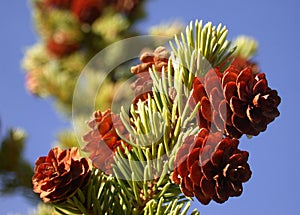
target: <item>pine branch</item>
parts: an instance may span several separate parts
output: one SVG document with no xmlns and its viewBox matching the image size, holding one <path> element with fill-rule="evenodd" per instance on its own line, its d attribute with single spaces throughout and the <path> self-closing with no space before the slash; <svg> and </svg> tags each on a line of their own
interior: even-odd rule
<svg viewBox="0 0 300 215">
<path fill-rule="evenodd" d="M 195 21 L 195 25 L 192 21 L 189 26 L 187 26 L 185 35 L 182 32 L 181 37 L 175 36 L 175 42 L 170 42 L 174 56 L 172 57 L 183 67 L 184 71 L 184 77 L 189 75 L 191 73 L 203 76 L 207 71 L 203 69 L 203 67 L 198 65 L 198 69 L 202 68 L 202 69 L 198 70 L 192 69 L 196 64 L 204 64 L 205 69 L 206 61 L 212 66 L 209 67 L 225 66 L 229 58 L 234 52 L 235 48 L 231 48 L 231 42 L 227 40 L 228 31 L 224 25 L 223 27 L 221 23 L 217 26 L 213 26 L 211 22 L 208 23 L 203 26 L 202 21 Z"/>
<path fill-rule="evenodd" d="M 190 204 L 187 199 L 180 200 L 182 199 L 178 198 L 171 201 L 167 201 L 162 197 L 158 199 L 154 199 L 148 202 L 144 209 L 144 215 L 150 215 L 154 214 L 159 215 L 186 215 L 190 207 Z M 196 209 L 191 214 L 196 215 L 200 214 Z"/>
<path fill-rule="evenodd" d="M 0 155 L 0 160 L 3 162 L 0 162 L 0 194 L 11 194 L 17 192 L 21 192 L 27 198 L 36 202 L 37 200 L 36 196 L 32 191 L 31 178 L 33 174 L 33 167 L 23 156 L 24 146 L 25 148 L 26 135 L 24 131 L 20 129 L 10 129 L 7 133 L 6 137 L 1 140 Z"/>
<path fill-rule="evenodd" d="M 73 196 L 70 196 L 67 200 L 63 202 L 53 203 L 54 208 L 58 214 L 69 214 L 70 212 L 73 214 L 80 214 L 91 215 L 95 214 L 99 215 L 106 214 L 123 214 L 124 208 L 124 202 L 129 205 L 129 203 L 126 199 L 126 197 L 117 182 L 113 177 L 108 176 L 101 172 L 97 169 L 93 169 L 91 179 L 87 186 L 83 190 L 79 189 Z M 130 214 L 129 212 L 125 214 Z"/>
<path fill-rule="evenodd" d="M 207 72 L 211 62 L 214 66 L 225 62 L 232 53 L 233 49 L 229 50 L 230 42 L 226 41 L 227 29 L 220 24 L 216 29 L 210 22 L 202 28 L 202 23 L 195 22 L 196 33 L 194 38 L 192 23 L 186 30 L 186 38 L 182 33 L 181 42 L 175 37 L 177 48 L 173 50 L 173 59 L 169 61 L 168 68 L 163 68 L 159 74 L 154 67 L 148 71 L 153 82 L 153 97 L 148 96 L 147 100 L 131 106 L 129 115 L 122 108 L 120 117 L 129 134 L 129 138 L 125 138 L 121 133 L 117 132 L 132 149 L 123 145 L 117 149 L 112 166 L 115 179 L 102 175 L 105 179 L 99 179 L 96 186 L 88 189 L 87 196 L 92 196 L 90 200 L 86 200 L 80 190 L 76 195 L 69 198 L 67 202 L 58 207 L 62 214 L 64 210 L 87 214 L 91 213 L 98 214 L 115 212 L 119 210 L 126 214 L 163 214 L 163 210 L 170 214 L 186 214 L 190 204 L 184 204 L 190 200 L 182 196 L 179 187 L 171 182 L 170 175 L 173 170 L 173 164 L 177 150 L 181 145 L 185 137 L 198 132 L 198 126 L 194 118 L 200 104 L 191 107 L 190 102 L 192 94 L 191 88 L 195 76 Z M 209 60 L 207 64 L 205 57 Z"/>
<path fill-rule="evenodd" d="M 185 137 L 197 131 L 198 127 L 195 122 L 194 117 L 198 108 L 198 104 L 192 109 L 188 101 L 192 90 L 184 89 L 182 80 L 184 79 L 182 71 L 179 67 L 172 69 L 172 61 L 170 61 L 167 72 L 163 71 L 161 76 L 156 72 L 155 68 L 149 71 L 151 77 L 153 81 L 153 99 L 149 96 L 146 102 L 139 101 L 136 105 L 131 105 L 130 114 L 128 114 L 122 109 L 120 117 L 125 127 L 130 134 L 129 139 L 124 137 L 117 130 L 118 134 L 133 148 L 130 150 L 124 146 L 125 153 L 119 149 L 115 157 L 115 163 L 113 166 L 114 173 L 120 185 L 124 191 L 129 196 L 134 208 L 138 209 L 139 213 L 147 207 L 149 207 L 149 214 L 152 210 L 149 202 L 154 201 L 159 202 L 161 198 L 170 203 L 176 200 L 181 192 L 178 186 L 174 184 L 170 181 L 170 174 L 173 170 L 173 163 L 177 150 L 181 145 Z M 171 214 L 179 214 L 183 205 L 170 209 Z M 171 88 L 175 93 L 175 97 L 171 98 L 170 93 Z"/>
</svg>

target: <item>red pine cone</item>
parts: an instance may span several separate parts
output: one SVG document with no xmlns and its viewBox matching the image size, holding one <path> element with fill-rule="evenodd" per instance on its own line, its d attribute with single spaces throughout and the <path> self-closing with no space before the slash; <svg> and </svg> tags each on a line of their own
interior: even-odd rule
<svg viewBox="0 0 300 215">
<path fill-rule="evenodd" d="M 200 101 L 201 105 L 199 113 L 200 127 L 210 128 L 213 132 L 217 130 L 225 133 L 226 136 L 239 138 L 243 134 L 256 136 L 261 132 L 266 130 L 268 124 L 274 120 L 280 114 L 277 108 L 281 100 L 276 90 L 273 90 L 268 87 L 267 81 L 264 73 L 253 74 L 251 68 L 247 67 L 242 70 L 238 70 L 235 66 L 231 66 L 224 71 L 224 74 L 220 73 L 217 68 L 208 72 L 204 78 L 195 78 L 193 87 L 194 89 L 193 96 L 195 104 Z"/>
<path fill-rule="evenodd" d="M 74 0 L 71 10 L 75 15 L 81 22 L 91 24 L 100 16 L 105 5 L 104 5 L 102 0 Z"/>
<path fill-rule="evenodd" d="M 251 175 L 250 165 L 247 163 L 248 157 L 248 152 L 239 150 L 238 148 L 239 141 L 234 138 L 232 139 L 228 137 L 223 138 L 221 132 L 209 133 L 207 129 L 201 129 L 199 133 L 196 137 L 190 136 L 185 139 L 184 143 L 178 150 L 175 161 L 175 168 L 172 177 L 172 179 L 175 183 L 180 185 L 182 191 L 186 196 L 191 197 L 195 196 L 201 203 L 206 205 L 212 200 L 221 203 L 227 201 L 229 197 L 240 196 L 243 189 L 242 184 L 250 179 Z"/>
<path fill-rule="evenodd" d="M 253 73 L 253 74 L 257 74 L 259 73 L 259 69 L 258 65 L 254 62 L 253 62 L 241 57 L 235 57 L 231 64 L 231 65 L 236 67 L 237 69 L 241 71 L 242 70 L 246 68 L 246 67 L 250 67 Z"/>
<path fill-rule="evenodd" d="M 44 202 L 55 202 L 62 201 L 66 199 L 76 192 L 79 188 L 83 188 L 88 182 L 90 178 L 91 172 L 91 166 L 87 159 L 80 156 L 78 148 L 74 147 L 70 149 L 65 150 L 55 147 L 49 151 L 48 156 L 41 157 L 37 160 L 35 164 L 34 175 L 32 179 L 33 187 L 33 191 L 40 194 L 40 198 L 42 198 Z"/>
<path fill-rule="evenodd" d="M 134 91 L 134 93 L 136 97 L 133 102 L 133 103 L 137 103 L 140 99 L 143 101 L 147 100 L 149 93 L 152 97 L 152 87 L 153 83 L 149 73 L 149 68 L 150 70 L 154 66 L 157 72 L 162 72 L 162 68 L 164 67 L 166 71 L 168 65 L 168 61 L 170 56 L 170 52 L 164 47 L 160 46 L 153 51 L 155 52 L 147 52 L 143 53 L 140 57 L 141 64 L 131 67 L 131 73 L 137 76 L 137 80 L 131 85 L 131 87 Z"/>
<path fill-rule="evenodd" d="M 90 153 L 89 157 L 92 161 L 93 165 L 104 172 L 108 174 L 112 174 L 112 169 L 111 165 L 114 161 L 113 158 L 116 151 L 118 147 L 122 147 L 121 144 L 123 141 L 116 132 L 116 129 L 121 133 L 126 136 L 124 127 L 118 115 L 113 114 L 110 110 L 104 112 L 98 111 L 94 112 L 93 117 L 88 123 L 88 126 L 92 129 L 83 136 L 83 140 L 88 143 L 84 147 L 83 151 Z M 125 145 L 130 148 L 126 143 Z M 123 148 L 120 149 L 124 150 Z"/>
<path fill-rule="evenodd" d="M 71 7 L 73 0 L 45 0 L 44 2 L 47 7 L 51 7 L 63 9 L 67 9 Z"/>
<path fill-rule="evenodd" d="M 150 67 L 151 69 L 153 65 L 154 65 L 157 71 L 161 71 L 163 66 L 167 68 L 168 62 L 170 56 L 170 52 L 166 49 L 166 47 L 161 46 L 159 47 L 158 47 L 152 52 L 149 51 L 144 53 L 140 56 L 140 60 L 142 63 L 136 66 L 131 67 L 131 73 L 135 74 L 139 74 L 144 72 L 148 72 Z"/>
<path fill-rule="evenodd" d="M 112 5 L 115 9 L 116 11 L 123 12 L 127 14 L 131 12 L 139 2 L 139 0 L 106 0 L 107 4 L 108 4 Z"/>
<path fill-rule="evenodd" d="M 65 56 L 66 56 L 73 53 L 74 52 L 79 49 L 79 44 L 77 43 L 67 43 L 66 41 L 62 40 L 63 41 L 58 41 L 54 38 L 52 36 L 47 42 L 46 46 L 48 51 L 56 57 L 59 58 Z"/>
</svg>

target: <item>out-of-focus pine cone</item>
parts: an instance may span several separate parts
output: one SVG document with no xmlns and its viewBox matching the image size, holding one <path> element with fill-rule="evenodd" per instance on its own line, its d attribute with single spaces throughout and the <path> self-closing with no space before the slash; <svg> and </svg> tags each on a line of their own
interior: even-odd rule
<svg viewBox="0 0 300 215">
<path fill-rule="evenodd" d="M 77 43 L 69 43 L 63 40 L 56 40 L 58 39 L 51 37 L 47 42 L 46 46 L 48 51 L 53 55 L 58 58 L 69 55 L 78 50 L 79 46 L 79 44 Z"/>
<path fill-rule="evenodd" d="M 35 164 L 34 175 L 32 179 L 33 187 L 33 191 L 40 194 L 40 198 L 42 198 L 44 202 L 57 202 L 62 201 L 66 199 L 76 192 L 79 188 L 83 188 L 88 182 L 90 178 L 91 174 L 91 165 L 86 158 L 83 158 L 80 156 L 78 148 L 74 147 L 70 149 L 64 150 L 57 147 L 51 149 L 47 156 L 41 157 L 37 160 Z"/>
<path fill-rule="evenodd" d="M 133 83 L 132 83 L 131 87 L 133 90 L 136 97 L 135 98 L 133 102 L 133 103 L 137 103 L 138 99 L 143 101 L 147 100 L 149 93 L 151 97 L 152 95 L 152 87 L 153 83 L 149 73 L 149 68 L 150 70 L 154 66 L 157 72 L 161 74 L 163 66 L 165 69 L 165 71 L 168 67 L 168 61 L 170 56 L 170 52 L 164 47 L 160 46 L 153 51 L 155 52 L 147 52 L 143 53 L 140 57 L 141 64 L 131 67 L 131 73 L 137 76 L 137 80 Z"/>
<path fill-rule="evenodd" d="M 139 0 L 106 0 L 107 4 L 109 4 L 113 6 L 116 10 L 116 11 L 123 12 L 127 14 L 131 12 L 139 2 Z"/>
<path fill-rule="evenodd" d="M 72 8 L 71 9 L 72 11 L 75 15 L 81 22 L 91 24 L 100 16 L 105 5 L 104 5 L 102 0 L 73 0 Z"/>
<path fill-rule="evenodd" d="M 221 203 L 227 201 L 229 197 L 240 196 L 243 190 L 242 183 L 247 182 L 251 176 L 251 171 L 248 162 L 248 152 L 239 150 L 238 148 L 239 141 L 234 138 L 232 139 L 228 137 L 223 138 L 221 132 L 209 133 L 207 129 L 201 129 L 197 136 L 190 136 L 185 139 L 184 143 L 178 150 L 175 161 L 175 168 L 171 178 L 175 183 L 180 185 L 182 191 L 186 196 L 191 197 L 195 196 L 202 204 L 207 204 L 212 200 Z"/>
<path fill-rule="evenodd" d="M 239 138 L 243 134 L 255 136 L 261 132 L 266 130 L 268 124 L 274 120 L 280 114 L 277 108 L 281 100 L 276 90 L 273 90 L 269 87 L 264 73 L 254 74 L 249 66 L 240 71 L 235 66 L 231 66 L 225 70 L 223 74 L 217 69 L 209 71 L 204 78 L 195 78 L 193 87 L 194 89 L 193 95 L 194 103 L 200 102 L 201 106 L 199 113 L 199 123 L 201 127 L 212 129 L 212 131 L 222 131 L 226 136 Z"/>
<path fill-rule="evenodd" d="M 45 5 L 48 7 L 50 7 L 62 9 L 67 9 L 71 7 L 73 0 L 44 0 Z"/>
<path fill-rule="evenodd" d="M 126 132 L 124 127 L 119 116 L 114 114 L 109 110 L 104 112 L 98 111 L 94 112 L 93 117 L 88 123 L 88 126 L 92 129 L 83 136 L 83 140 L 87 143 L 83 149 L 83 151 L 90 153 L 89 157 L 92 161 L 93 165 L 102 171 L 108 174 L 112 174 L 112 169 L 111 165 L 114 161 L 114 155 L 118 147 L 121 147 L 121 150 L 124 150 L 121 144 L 124 143 L 130 150 L 130 147 L 117 135 L 116 128 L 122 135 L 126 136 Z"/>
<path fill-rule="evenodd" d="M 26 73 L 25 82 L 26 88 L 29 92 L 33 94 L 38 95 L 39 90 L 40 86 L 39 81 L 39 77 L 42 72 L 42 70 L 40 69 L 35 69 Z"/>
</svg>

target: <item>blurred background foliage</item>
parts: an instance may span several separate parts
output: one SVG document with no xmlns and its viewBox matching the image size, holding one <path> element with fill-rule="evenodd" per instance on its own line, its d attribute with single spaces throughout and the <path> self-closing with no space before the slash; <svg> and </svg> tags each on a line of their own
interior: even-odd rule
<svg viewBox="0 0 300 215">
<path fill-rule="evenodd" d="M 29 0 L 33 22 L 38 38 L 37 42 L 27 49 L 21 64 L 25 73 L 26 89 L 34 96 L 41 98 L 50 98 L 54 101 L 57 112 L 71 121 L 73 92 L 79 75 L 91 58 L 107 46 L 117 41 L 142 34 L 136 29 L 136 23 L 141 22 L 147 15 L 144 7 L 146 0 L 118 0 L 114 1 L 100 0 L 76 0 L 72 1 L 66 0 Z M 24 158 L 23 152 L 26 146 L 27 133 L 21 129 L 9 129 L 1 139 L 0 160 L 6 162 L 0 162 L 0 192 L 3 196 L 19 193 L 27 198 L 32 204 L 41 203 L 32 214 L 52 214 L 51 206 L 42 204 L 39 198 L 32 191 L 31 178 L 33 174 L 33 164 Z M 121 65 L 112 72 L 102 85 L 103 90 L 96 96 L 95 107 L 101 110 L 107 109 L 110 105 L 113 98 L 112 92 L 130 75 L 130 69 L 133 61 Z M 183 26 L 178 20 L 153 26 L 149 30 L 150 34 L 170 37 L 182 30 Z M 74 132 L 70 129 L 57 132 L 55 145 L 59 145 L 63 148 L 69 148 L 73 146 L 78 146 L 78 141 Z M 96 78 L 87 81 L 92 85 L 98 85 Z M 73 120 L 86 120 L 90 117 L 85 115 Z M 112 56 L 108 56 L 105 60 L 109 61 Z M 83 104 L 85 98 L 81 98 Z M 94 71 L 96 76 L 98 71 Z"/>
</svg>

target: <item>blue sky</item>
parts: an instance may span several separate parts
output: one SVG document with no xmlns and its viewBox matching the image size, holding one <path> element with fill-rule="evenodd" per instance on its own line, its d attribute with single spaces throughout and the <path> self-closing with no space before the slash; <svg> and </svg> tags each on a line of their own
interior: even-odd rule
<svg viewBox="0 0 300 215">
<path fill-rule="evenodd" d="M 212 203 L 208 206 L 202 206 L 196 201 L 192 204 L 193 208 L 198 207 L 203 215 L 227 214 L 234 215 L 261 215 L 268 214 L 277 215 L 284 214 L 293 215 L 300 214 L 299 196 L 300 188 L 297 181 L 300 177 L 299 159 L 300 143 L 298 135 L 300 117 L 298 104 L 300 84 L 296 81 L 300 80 L 299 63 L 300 15 L 299 11 L 300 3 L 296 0 L 265 1 L 261 0 L 244 1 L 234 0 L 215 0 L 211 1 L 195 0 L 152 0 L 147 3 L 148 17 L 137 26 L 145 33 L 147 28 L 163 21 L 178 19 L 186 23 L 191 20 L 200 19 L 211 21 L 215 24 L 221 22 L 229 28 L 229 38 L 233 38 L 240 34 L 244 34 L 255 37 L 260 45 L 256 59 L 267 76 L 270 86 L 277 89 L 282 99 L 280 107 L 281 115 L 269 126 L 267 131 L 250 140 L 246 139 L 241 139 L 240 148 L 250 151 L 250 164 L 254 175 L 244 187 L 244 191 L 241 197 L 231 199 L 223 205 Z M 32 162 L 38 157 L 47 153 L 54 141 L 54 137 L 56 132 L 68 126 L 68 122 L 56 112 L 51 100 L 43 100 L 32 96 L 24 89 L 24 74 L 21 68 L 20 64 L 25 48 L 35 43 L 38 39 L 32 23 L 30 8 L 28 2 L 15 0 L 2 2 L 0 17 L 1 32 L 0 37 L 0 71 L 2 76 L 0 80 L 0 113 L 2 124 L 1 136 L 8 127 L 20 127 L 26 130 L 29 136 L 24 156 Z M 25 214 L 34 206 L 19 196 L 0 197 L 0 214 Z"/>
</svg>

